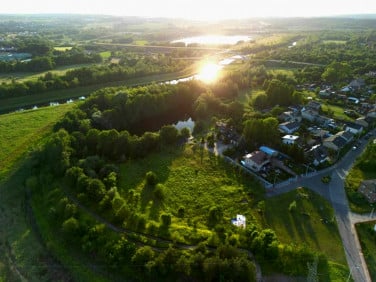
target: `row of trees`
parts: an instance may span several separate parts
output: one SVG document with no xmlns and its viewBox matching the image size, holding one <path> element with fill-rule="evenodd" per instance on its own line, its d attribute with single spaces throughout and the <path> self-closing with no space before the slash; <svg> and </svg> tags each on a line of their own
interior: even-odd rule
<svg viewBox="0 0 376 282">
<path fill-rule="evenodd" d="M 0 85 L 0 98 L 12 97 L 40 93 L 53 90 L 72 88 L 77 87 L 125 80 L 130 78 L 160 73 L 164 73 L 182 70 L 175 67 L 172 61 L 170 65 L 160 64 L 156 61 L 146 61 L 140 60 L 138 64 L 131 67 L 114 64 L 110 65 L 94 65 L 89 67 L 85 67 L 67 71 L 64 75 L 59 75 L 48 73 L 36 80 L 32 80 L 24 82 L 19 82 L 13 81 L 12 83 Z M 39 57 L 27 63 L 16 63 L 29 68 L 33 68 L 36 70 L 42 68 L 52 69 L 54 67 L 54 63 L 50 57 Z M 92 61 L 99 62 L 99 57 L 94 56 Z"/>
</svg>

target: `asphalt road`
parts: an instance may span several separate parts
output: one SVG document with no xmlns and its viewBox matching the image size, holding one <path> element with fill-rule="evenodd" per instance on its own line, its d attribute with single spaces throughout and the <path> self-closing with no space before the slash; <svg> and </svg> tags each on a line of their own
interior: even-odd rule
<svg viewBox="0 0 376 282">
<path fill-rule="evenodd" d="M 318 193 L 325 198 L 330 201 L 334 209 L 339 231 L 343 244 L 350 271 L 349 275 L 351 275 L 356 282 L 367 282 L 371 280 L 360 245 L 357 234 L 355 230 L 354 224 L 358 222 L 363 222 L 372 220 L 376 220 L 376 214 L 370 215 L 360 215 L 350 212 L 350 211 L 344 187 L 344 181 L 355 160 L 364 150 L 368 142 L 363 137 L 361 146 L 355 150 L 350 151 L 335 165 L 322 171 L 319 171 L 310 176 L 298 178 L 296 181 L 286 184 L 278 185 L 274 188 L 268 189 L 267 196 L 271 197 L 288 192 L 302 186 L 306 187 Z M 322 183 L 321 178 L 325 175 L 331 175 L 331 182 L 327 184 Z M 375 135 L 376 129 L 371 132 Z"/>
</svg>

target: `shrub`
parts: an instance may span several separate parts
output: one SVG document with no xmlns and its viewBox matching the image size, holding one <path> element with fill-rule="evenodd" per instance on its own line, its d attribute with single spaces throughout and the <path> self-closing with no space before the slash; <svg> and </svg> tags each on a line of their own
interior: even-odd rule
<svg viewBox="0 0 376 282">
<path fill-rule="evenodd" d="M 151 171 L 148 171 L 146 174 L 146 180 L 147 184 L 151 186 L 155 186 L 157 183 L 157 177 L 155 173 Z"/>
</svg>

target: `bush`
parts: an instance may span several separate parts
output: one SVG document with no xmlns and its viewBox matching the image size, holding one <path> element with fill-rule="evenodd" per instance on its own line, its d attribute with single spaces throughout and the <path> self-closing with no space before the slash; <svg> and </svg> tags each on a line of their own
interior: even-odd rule
<svg viewBox="0 0 376 282">
<path fill-rule="evenodd" d="M 157 183 L 157 177 L 155 173 L 151 171 L 148 171 L 146 174 L 146 183 L 151 186 L 155 186 Z"/>
</svg>

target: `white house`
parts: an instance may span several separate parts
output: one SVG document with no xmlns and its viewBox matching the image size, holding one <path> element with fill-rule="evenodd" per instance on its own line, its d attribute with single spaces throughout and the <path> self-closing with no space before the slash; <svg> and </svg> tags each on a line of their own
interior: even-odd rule
<svg viewBox="0 0 376 282">
<path fill-rule="evenodd" d="M 282 142 L 285 144 L 295 144 L 296 142 L 299 138 L 299 136 L 293 135 L 286 135 L 282 137 Z"/>
<path fill-rule="evenodd" d="M 261 151 L 255 151 L 251 153 L 244 156 L 243 159 L 243 165 L 248 168 L 256 172 L 260 171 L 264 165 L 268 164 L 269 163 L 269 159 L 266 153 L 265 153 Z"/>
<path fill-rule="evenodd" d="M 246 217 L 243 215 L 237 214 L 236 218 L 231 220 L 232 224 L 236 225 L 234 226 L 245 228 L 246 226 Z"/>
</svg>

